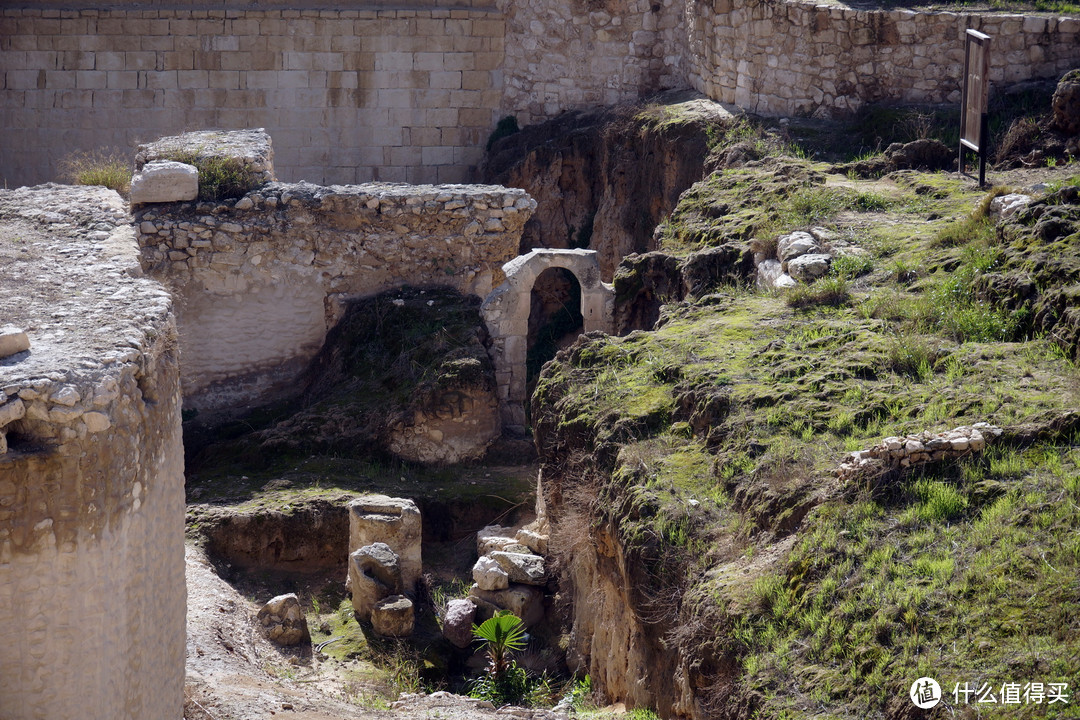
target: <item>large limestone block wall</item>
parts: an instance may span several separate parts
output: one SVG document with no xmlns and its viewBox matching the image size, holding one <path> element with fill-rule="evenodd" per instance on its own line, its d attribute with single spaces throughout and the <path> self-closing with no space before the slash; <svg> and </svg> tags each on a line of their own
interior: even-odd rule
<svg viewBox="0 0 1080 720">
<path fill-rule="evenodd" d="M 499 4 L 506 16 L 505 58 L 503 65 L 503 112 L 515 115 L 523 125 L 548 119 L 566 110 L 630 102 L 660 90 L 688 87 L 688 62 L 685 26 L 686 0 L 504 0 Z"/>
<path fill-rule="evenodd" d="M 127 214 L 119 196 L 103 188 L 43 187 L 0 192 L 0 318 L 27 331 L 31 349 L 0 359 L 0 435 L 8 449 L 0 451 L 0 715 L 6 720 L 114 720 L 118 718 L 178 718 L 182 715 L 185 646 L 184 503 L 176 329 L 169 294 L 157 283 L 140 276 L 137 249 Z"/>
<path fill-rule="evenodd" d="M 68 152 L 111 146 L 124 151 L 153 138 L 195 128 L 265 127 L 275 138 L 278 179 L 324 183 L 392 182 L 441 183 L 469 181 L 496 118 L 501 96 L 504 20 L 493 6 L 459 7 L 460 3 L 337 3 L 338 9 L 320 9 L 321 3 L 262 3 L 257 11 L 247 3 L 216 3 L 221 9 L 207 10 L 204 2 L 129 2 L 124 9 L 58 9 L 55 2 L 2 4 L 0 18 L 0 182 L 12 186 L 58 180 L 61 160 Z"/>
<path fill-rule="evenodd" d="M 537 204 L 521 190 L 492 186 L 415 186 L 392 184 L 341 186 L 271 183 L 239 199 L 215 203 L 168 203 L 140 206 L 135 215 L 144 268 L 171 288 L 178 301 L 177 315 L 183 351 L 181 363 L 185 408 L 202 411 L 233 410 L 293 393 L 300 373 L 321 347 L 326 334 L 343 313 L 342 300 L 375 294 L 398 286 L 447 286 L 482 297 L 504 280 L 501 265 L 517 255 L 522 229 Z"/>
<path fill-rule="evenodd" d="M 855 10 L 801 0 L 686 0 L 692 85 L 711 98 L 763 114 L 829 116 L 853 111 L 867 103 L 885 101 L 920 103 L 959 103 L 964 63 L 965 29 L 974 28 L 991 36 L 990 80 L 1001 85 L 1036 78 L 1057 78 L 1080 63 L 1080 18 L 894 10 Z"/>
</svg>

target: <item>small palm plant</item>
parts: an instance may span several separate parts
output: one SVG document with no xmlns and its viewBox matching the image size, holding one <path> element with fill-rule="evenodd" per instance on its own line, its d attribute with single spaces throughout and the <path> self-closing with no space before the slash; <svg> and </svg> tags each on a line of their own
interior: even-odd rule
<svg viewBox="0 0 1080 720">
<path fill-rule="evenodd" d="M 526 637 L 523 621 L 508 611 L 499 611 L 492 617 L 473 629 L 474 639 L 485 642 L 484 649 L 488 657 L 487 674 L 474 682 L 470 695 L 500 704 L 518 702 L 528 693 L 529 685 L 525 670 L 517 665 L 509 654 L 525 649 Z"/>
</svg>

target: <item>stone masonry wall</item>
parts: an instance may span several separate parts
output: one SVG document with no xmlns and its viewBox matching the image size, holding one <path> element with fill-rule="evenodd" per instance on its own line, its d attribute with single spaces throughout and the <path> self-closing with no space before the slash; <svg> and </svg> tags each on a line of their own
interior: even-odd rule
<svg viewBox="0 0 1080 720">
<path fill-rule="evenodd" d="M 891 101 L 914 103 L 959 103 L 964 63 L 964 35 L 968 27 L 991 35 L 990 80 L 994 83 L 1012 83 L 1035 78 L 1056 78 L 1080 64 L 1080 18 L 1030 17 L 1011 14 L 984 14 L 898 10 L 855 10 L 796 0 L 687 0 L 693 86 L 713 99 L 768 115 L 799 114 L 823 117 L 854 111 L 868 102 Z"/>
<path fill-rule="evenodd" d="M 169 2 L 170 9 L 156 9 L 154 3 L 131 3 L 130 9 L 56 9 L 27 3 L 32 9 L 0 8 L 0 182 L 11 186 L 59 180 L 59 162 L 69 151 L 115 147 L 124 154 L 140 142 L 186 130 L 265 127 L 275 139 L 277 173 L 281 180 L 338 183 L 381 181 L 429 183 L 468 182 L 496 119 L 501 93 L 504 21 L 494 8 L 428 7 L 400 9 L 372 4 L 359 9 L 184 9 L 183 3 Z"/>
<path fill-rule="evenodd" d="M 503 113 L 515 115 L 522 125 L 542 121 L 569 109 L 594 107 L 635 101 L 659 90 L 688 87 L 685 21 L 686 0 L 504 0 L 499 4 L 506 16 L 505 57 L 503 67 Z"/>
<path fill-rule="evenodd" d="M 227 1 L 221 9 L 199 9 L 200 2 L 142 0 L 122 9 L 60 9 L 58 0 L 21 0 L 29 9 L 0 8 L 0 181 L 10 186 L 57 179 L 60 159 L 71 151 L 114 146 L 123 152 L 148 139 L 193 128 L 226 129 L 263 126 L 275 137 L 279 178 L 327 183 L 386 181 L 439 183 L 471 181 L 488 135 L 501 115 L 514 115 L 522 125 L 547 119 L 565 110 L 636 101 L 656 91 L 691 86 L 715 100 L 767 115 L 847 113 L 871 101 L 959 102 L 964 29 L 972 27 L 992 35 L 991 80 L 996 83 L 1055 77 L 1080 64 L 1079 18 L 851 9 L 805 0 L 512 0 L 398 3 L 375 2 L 286 9 L 284 0 L 254 9 Z"/>
<path fill-rule="evenodd" d="M 501 265 L 517 255 L 522 228 L 537 204 L 521 190 L 490 186 L 414 186 L 387 184 L 341 186 L 271 183 L 237 200 L 214 203 L 171 203 L 140 206 L 135 215 L 144 268 L 171 287 L 178 302 L 185 407 L 202 410 L 224 410 L 289 394 L 301 370 L 320 348 L 328 330 L 340 317 L 342 299 L 369 295 L 400 286 L 447 286 L 482 297 L 504 280 Z"/>
<path fill-rule="evenodd" d="M 105 188 L 43 187 L 0 192 L 0 319 L 25 329 L 31 349 L 0 359 L 0 431 L 8 450 L 0 450 L 0 714 L 7 720 L 114 720 L 118 718 L 179 718 L 182 713 L 185 645 L 184 491 L 176 333 L 169 295 L 159 284 L 140 276 L 134 236 L 121 198 Z"/>
</svg>

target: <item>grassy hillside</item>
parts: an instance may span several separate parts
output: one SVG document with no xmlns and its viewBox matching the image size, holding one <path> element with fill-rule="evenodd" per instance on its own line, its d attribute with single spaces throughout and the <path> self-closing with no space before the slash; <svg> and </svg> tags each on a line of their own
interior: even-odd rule
<svg viewBox="0 0 1080 720">
<path fill-rule="evenodd" d="M 762 159 L 721 169 L 686 193 L 661 235 L 667 251 L 681 258 L 713 245 L 771 251 L 779 234 L 819 225 L 839 244 L 864 250 L 837 261 L 825 279 L 788 291 L 758 290 L 749 283 L 706 288 L 684 301 L 665 305 L 656 331 L 583 339 L 545 368 L 533 400 L 533 416 L 553 513 L 564 520 L 583 507 L 593 528 L 611 525 L 627 564 L 639 563 L 649 581 L 636 595 L 638 617 L 664 634 L 668 649 L 687 658 L 701 717 L 921 717 L 907 696 L 917 677 L 934 676 L 945 690 L 945 701 L 928 716 L 1080 717 L 1080 458 L 1080 371 L 1076 365 L 1080 250 L 1080 172 L 1058 167 L 1031 207 L 1000 223 L 988 214 L 990 195 L 953 175 L 906 170 L 866 181 L 803 158 L 766 153 Z M 841 481 L 835 472 L 848 453 L 873 446 L 886 437 L 950 429 L 979 422 L 1004 428 L 1001 437 L 960 458 Z M 955 702 L 951 691 L 964 683 L 1001 690 L 1003 683 L 1069 683 L 1070 703 L 986 704 Z"/>
</svg>

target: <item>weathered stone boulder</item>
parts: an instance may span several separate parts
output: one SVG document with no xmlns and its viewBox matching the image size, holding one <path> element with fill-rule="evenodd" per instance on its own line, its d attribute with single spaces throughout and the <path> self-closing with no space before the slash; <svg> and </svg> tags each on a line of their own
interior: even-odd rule
<svg viewBox="0 0 1080 720">
<path fill-rule="evenodd" d="M 296 594 L 290 593 L 273 598 L 260 609 L 257 615 L 257 621 L 263 634 L 270 640 L 278 645 L 287 646 L 296 645 L 310 640 L 309 628 Z"/>
<path fill-rule="evenodd" d="M 494 591 L 509 588 L 509 576 L 494 559 L 485 556 L 479 558 L 473 567 L 472 574 L 474 581 L 481 589 Z"/>
<path fill-rule="evenodd" d="M 171 202 L 182 202 L 197 199 L 199 191 L 199 172 L 194 166 L 176 161 L 160 160 L 148 163 L 132 177 L 129 199 L 132 204 Z"/>
<path fill-rule="evenodd" d="M 470 595 L 486 604 L 492 605 L 500 609 L 508 610 L 522 620 L 529 627 L 534 626 L 544 618 L 543 591 L 536 587 L 520 584 L 512 584 L 508 589 L 496 591 L 485 591 L 474 585 L 470 588 Z"/>
<path fill-rule="evenodd" d="M 758 288 L 770 288 L 775 287 L 775 282 L 780 276 L 784 274 L 781 263 L 777 260 L 773 259 L 767 259 L 759 263 L 757 267 L 758 272 L 756 282 Z"/>
<path fill-rule="evenodd" d="M 422 571 L 421 544 L 422 530 L 421 517 L 415 502 L 409 499 L 395 498 L 377 494 L 360 496 L 349 504 L 350 519 L 349 542 L 350 555 L 357 550 L 373 543 L 384 543 L 398 556 L 401 570 L 401 592 L 411 593 Z"/>
<path fill-rule="evenodd" d="M 1031 203 L 1033 199 L 1031 196 L 1017 193 L 1012 193 L 996 197 L 991 201 L 990 208 L 991 214 L 1004 218 L 1008 218 L 1024 207 Z"/>
<path fill-rule="evenodd" d="M 368 620 L 375 605 L 384 598 L 402 593 L 402 578 L 399 557 L 387 544 L 379 542 L 362 547 L 350 554 L 347 584 L 351 592 L 354 611 L 362 620 Z"/>
<path fill-rule="evenodd" d="M 1080 69 L 1075 69 L 1065 74 L 1059 83 L 1052 98 L 1053 121 L 1052 126 L 1057 130 L 1067 135 L 1080 136 Z"/>
<path fill-rule="evenodd" d="M 508 576 L 510 582 L 534 585 L 545 585 L 547 580 L 544 558 L 537 555 L 523 553 L 495 551 L 489 554 L 490 558 L 495 561 Z"/>
<path fill-rule="evenodd" d="M 778 259 L 782 262 L 786 262 L 800 256 L 818 252 L 819 248 L 818 241 L 809 232 L 798 231 L 783 236 L 778 239 L 777 248 Z"/>
<path fill-rule="evenodd" d="M 402 595 L 394 595 L 381 600 L 372 608 L 370 617 L 373 629 L 378 635 L 385 637 L 398 638 L 410 636 L 414 629 L 414 606 L 411 600 Z"/>
<path fill-rule="evenodd" d="M 0 328 L 0 359 L 28 350 L 30 346 L 29 340 L 24 330 L 20 328 L 12 326 L 4 326 Z"/>
<path fill-rule="evenodd" d="M 444 636 L 456 647 L 463 649 L 469 647 L 473 640 L 472 626 L 475 621 L 477 609 L 475 604 L 469 600 L 462 599 L 449 600 L 443 621 L 442 631 Z"/>
<path fill-rule="evenodd" d="M 787 266 L 788 274 L 797 281 L 810 282 L 825 275 L 829 269 L 831 261 L 831 256 L 823 253 L 814 253 L 797 257 L 790 261 Z"/>
</svg>

